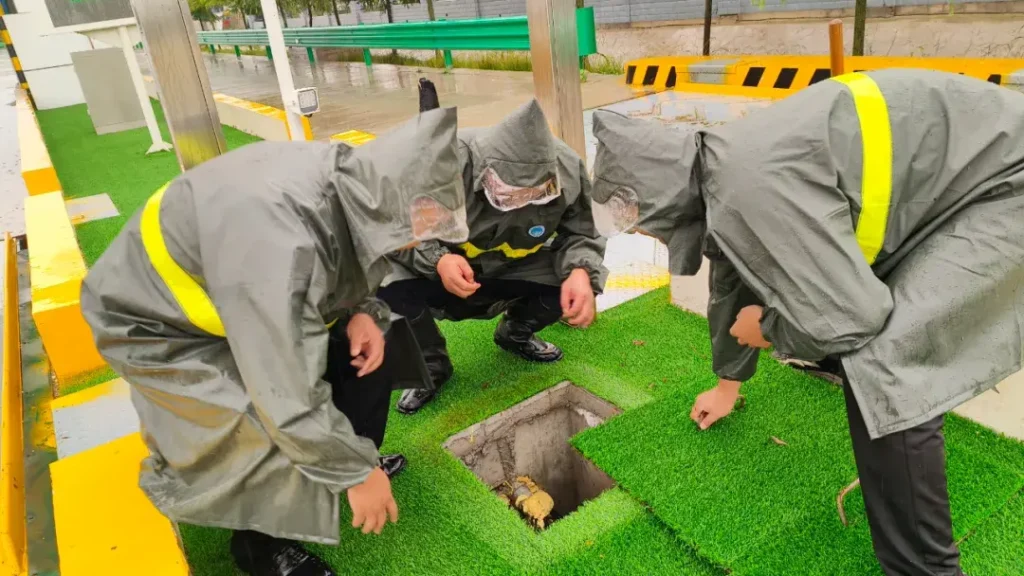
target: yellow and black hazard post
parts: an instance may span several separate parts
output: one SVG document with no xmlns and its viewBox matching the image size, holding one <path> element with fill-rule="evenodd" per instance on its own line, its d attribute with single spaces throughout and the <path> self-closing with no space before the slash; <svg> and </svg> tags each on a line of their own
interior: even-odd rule
<svg viewBox="0 0 1024 576">
<path fill-rule="evenodd" d="M 35 105 L 29 86 L 29 85 L 9 32 L 4 21 L 5 12 L 2 3 L 0 3 L 0 39 L 6 47 L 21 87 L 26 91 L 34 109 Z"/>
</svg>

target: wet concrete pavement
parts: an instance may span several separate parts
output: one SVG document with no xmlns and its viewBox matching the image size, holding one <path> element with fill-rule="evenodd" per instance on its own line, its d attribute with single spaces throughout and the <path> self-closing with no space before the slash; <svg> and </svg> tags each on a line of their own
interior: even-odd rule
<svg viewBox="0 0 1024 576">
<path fill-rule="evenodd" d="M 15 90 L 18 85 L 16 74 L 6 51 L 0 51 L 0 140 L 2 144 L 0 156 L 0 236 L 7 230 L 14 236 L 24 234 L 24 223 L 23 200 L 28 195 L 20 172 L 20 160 L 17 130 L 17 114 L 15 104 Z"/>
<path fill-rule="evenodd" d="M 442 106 L 458 106 L 460 126 L 467 127 L 493 124 L 534 96 L 533 73 L 459 69 L 448 73 L 432 68 L 375 64 L 370 70 L 361 62 L 354 63 L 323 60 L 311 66 L 304 51 L 292 50 L 290 56 L 293 78 L 297 87 L 314 86 L 318 88 L 322 111 L 312 117 L 315 138 L 322 139 L 337 133 L 353 129 L 376 133 L 397 125 L 418 112 L 418 79 L 424 77 L 435 83 Z M 203 53 L 214 91 L 280 108 L 281 100 L 273 63 L 261 56 L 241 56 Z M 621 76 L 589 74 L 582 86 L 584 109 L 594 108 L 635 97 L 635 92 L 625 85 Z M 144 73 L 149 74 L 144 56 L 141 60 Z"/>
</svg>

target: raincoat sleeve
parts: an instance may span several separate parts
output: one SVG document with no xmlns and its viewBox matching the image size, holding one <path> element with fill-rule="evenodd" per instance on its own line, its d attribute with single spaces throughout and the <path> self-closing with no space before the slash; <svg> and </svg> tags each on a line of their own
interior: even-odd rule
<svg viewBox="0 0 1024 576">
<path fill-rule="evenodd" d="M 372 440 L 355 435 L 349 420 L 333 405 L 331 386 L 321 378 L 327 366 L 328 330 L 319 311 L 321 302 L 326 299 L 330 273 L 322 254 L 299 216 L 282 210 L 280 206 L 256 206 L 239 207 L 253 213 L 248 219 L 230 218 L 218 233 L 232 240 L 204 245 L 203 268 L 208 290 L 222 320 L 229 345 L 243 383 L 257 415 L 272 440 L 304 475 L 338 493 L 365 480 L 377 463 L 378 452 Z"/>
<path fill-rule="evenodd" d="M 438 279 L 437 264 L 443 256 L 450 253 L 449 249 L 438 241 L 433 240 L 424 242 L 414 248 L 397 252 L 389 256 L 393 260 L 419 275 L 434 280 Z"/>
<path fill-rule="evenodd" d="M 576 199 L 564 213 L 558 228 L 555 249 L 555 272 L 562 281 L 568 278 L 574 269 L 580 268 L 587 271 L 595 294 L 602 293 L 607 279 L 608 271 L 603 264 L 607 240 L 597 232 L 592 213 L 591 184 L 584 165 L 580 162 L 580 192 Z"/>
<path fill-rule="evenodd" d="M 386 333 L 389 329 L 391 325 L 391 311 L 389 306 L 382 300 L 375 297 L 368 297 L 353 308 L 349 313 L 338 320 L 347 323 L 355 314 L 364 313 L 372 317 L 375 323 L 381 331 Z"/>
<path fill-rule="evenodd" d="M 779 351 L 806 360 L 819 360 L 829 355 L 846 353 L 861 348 L 883 329 L 893 305 L 891 291 L 874 274 L 858 244 L 848 201 L 835 186 L 815 183 L 825 179 L 801 173 L 804 163 L 787 169 L 764 168 L 761 174 L 745 173 L 746 168 L 736 168 L 723 179 L 723 186 L 740 186 L 740 182 L 770 184 L 764 189 L 750 189 L 726 204 L 714 203 L 711 207 L 715 215 L 708 225 L 718 245 L 737 269 L 744 282 L 765 303 L 761 324 L 763 334 Z M 766 202 L 774 202 L 774 210 L 765 210 Z"/>
<path fill-rule="evenodd" d="M 743 382 L 753 377 L 756 372 L 759 350 L 751 347 L 740 345 L 735 337 L 730 334 L 730 330 L 740 310 L 746 306 L 761 304 L 755 294 L 748 289 L 741 279 L 734 266 L 723 256 L 708 254 L 710 265 L 709 284 L 710 295 L 707 314 L 712 346 L 712 361 L 714 373 L 721 379 Z"/>
</svg>

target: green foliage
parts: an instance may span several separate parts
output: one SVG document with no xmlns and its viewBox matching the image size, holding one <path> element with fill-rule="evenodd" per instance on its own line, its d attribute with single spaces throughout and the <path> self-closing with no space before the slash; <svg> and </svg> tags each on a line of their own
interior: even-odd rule
<svg viewBox="0 0 1024 576">
<path fill-rule="evenodd" d="M 193 18 L 203 24 L 217 22 L 217 16 L 212 12 L 213 8 L 221 6 L 224 3 L 219 0 L 189 0 L 188 3 L 191 14 Z"/>
</svg>

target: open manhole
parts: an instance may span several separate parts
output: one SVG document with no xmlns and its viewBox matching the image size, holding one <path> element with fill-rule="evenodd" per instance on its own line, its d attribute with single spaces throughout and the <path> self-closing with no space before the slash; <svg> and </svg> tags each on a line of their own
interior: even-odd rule
<svg viewBox="0 0 1024 576">
<path fill-rule="evenodd" d="M 598 425 L 621 412 L 618 408 L 570 382 L 563 382 L 453 436 L 443 446 L 463 462 L 504 500 L 520 512 L 529 524 L 541 529 L 576 510 L 582 503 L 594 498 L 614 485 L 614 481 L 571 446 L 569 439 L 581 431 Z"/>
</svg>

